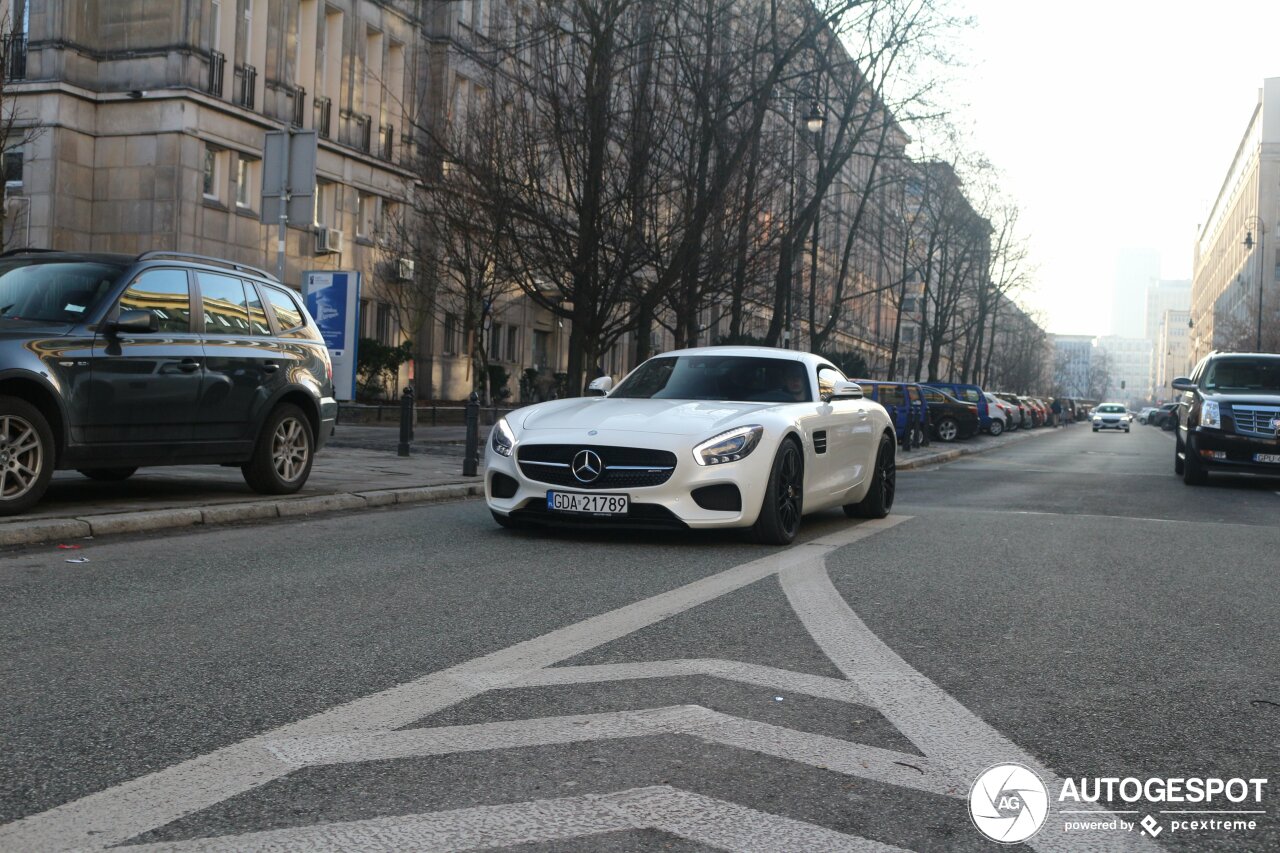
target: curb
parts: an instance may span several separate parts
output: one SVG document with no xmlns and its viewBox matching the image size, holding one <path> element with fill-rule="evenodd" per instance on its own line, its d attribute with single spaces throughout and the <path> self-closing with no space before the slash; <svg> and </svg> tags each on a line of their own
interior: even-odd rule
<svg viewBox="0 0 1280 853">
<path fill-rule="evenodd" d="M 1045 430 L 1043 427 L 1036 430 L 1023 432 L 998 445 L 983 446 L 971 445 L 947 450 L 928 458 L 909 459 L 904 461 L 898 462 L 896 466 L 899 471 L 911 471 L 956 460 L 964 456 L 980 454 L 1004 448 L 1012 444 L 1048 434 L 1055 433 L 1054 429 Z"/>
<path fill-rule="evenodd" d="M 0 546 L 39 544 L 60 539 L 70 539 L 198 526 L 210 526 L 239 521 L 296 517 L 318 513 L 406 504 L 450 501 L 483 495 L 483 482 L 474 481 L 430 486 L 330 494 L 276 500 L 103 514 L 68 518 L 48 518 L 0 524 Z"/>
</svg>

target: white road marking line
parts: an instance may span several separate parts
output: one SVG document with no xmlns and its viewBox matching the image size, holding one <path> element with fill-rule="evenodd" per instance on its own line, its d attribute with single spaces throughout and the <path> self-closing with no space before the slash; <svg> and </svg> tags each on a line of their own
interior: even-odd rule
<svg viewBox="0 0 1280 853">
<path fill-rule="evenodd" d="M 555 667 L 507 676 L 505 686 L 511 688 L 596 683 L 609 681 L 694 676 L 707 676 L 770 688 L 777 691 L 875 707 L 875 701 L 852 683 L 839 679 L 754 664 L 718 659 L 682 659 L 664 661 Z"/>
<path fill-rule="evenodd" d="M 493 672 L 530 670 L 547 667 L 768 577 L 807 565 L 820 564 L 827 553 L 899 525 L 911 516 L 892 516 L 886 519 L 862 522 L 844 530 L 732 568 L 668 591 L 441 671 L 334 708 L 289 725 L 0 827 L 0 850 L 31 850 L 104 849 L 287 775 L 296 767 L 281 760 L 265 748 L 268 743 L 299 736 L 381 731 L 399 728 L 499 685 Z"/>
<path fill-rule="evenodd" d="M 372 851 L 432 850 L 444 853 L 578 838 L 618 831 L 651 828 L 715 848 L 763 853 L 793 853 L 800 850 L 820 850 L 838 853 L 891 853 L 899 848 L 667 786 L 652 786 L 602 795 L 554 799 L 269 831 L 235 836 L 150 844 L 127 848 L 134 853 L 281 853 L 292 851 L 311 853 L 346 853 L 351 850 Z"/>
<path fill-rule="evenodd" d="M 309 766 L 400 759 L 467 752 L 597 741 L 668 734 L 683 735 L 854 776 L 946 796 L 962 796 L 966 793 L 926 757 L 845 741 L 733 716 L 695 705 L 566 716 L 357 735 L 291 739 L 272 744 L 270 749 L 288 764 Z"/>
<path fill-rule="evenodd" d="M 959 782 L 969 784 L 995 762 L 1020 762 L 1037 773 L 1052 793 L 1062 782 L 1054 773 L 918 672 L 870 631 L 836 589 L 823 565 L 812 565 L 780 576 L 782 586 L 797 615 L 820 648 L 850 680 L 877 699 L 877 709 L 922 752 Z M 1157 846 L 1131 833 L 1107 837 L 1101 842 L 1095 835 L 1062 833 L 1048 826 L 1026 842 L 1040 851 L 1067 851 L 1107 849 L 1159 850 Z"/>
</svg>

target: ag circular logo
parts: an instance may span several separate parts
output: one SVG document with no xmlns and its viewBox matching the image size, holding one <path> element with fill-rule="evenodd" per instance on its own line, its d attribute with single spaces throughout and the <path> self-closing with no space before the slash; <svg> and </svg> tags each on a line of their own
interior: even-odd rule
<svg viewBox="0 0 1280 853">
<path fill-rule="evenodd" d="M 1020 764 L 1008 763 L 994 765 L 982 773 L 972 786 L 969 797 L 969 811 L 975 827 L 990 840 L 1010 844 L 1021 842 L 1036 834 L 1044 823 L 1048 812 L 1048 792 L 1043 782 L 1032 770 Z"/>
</svg>

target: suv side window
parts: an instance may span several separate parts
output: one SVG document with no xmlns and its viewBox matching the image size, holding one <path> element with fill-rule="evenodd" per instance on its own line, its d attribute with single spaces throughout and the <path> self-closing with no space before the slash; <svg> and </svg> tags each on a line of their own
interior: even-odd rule
<svg viewBox="0 0 1280 853">
<path fill-rule="evenodd" d="M 945 403 L 945 399 L 941 393 L 935 390 L 925 389 L 924 394 L 926 401 L 937 404 L 941 404 Z"/>
<path fill-rule="evenodd" d="M 204 314 L 204 332 L 211 334 L 245 335 L 249 333 L 250 325 L 244 285 L 240 279 L 220 274 L 200 272 L 197 276 Z"/>
<path fill-rule="evenodd" d="M 905 402 L 901 386 L 893 385 L 885 385 L 880 387 L 880 395 L 879 402 L 885 406 L 896 406 L 903 405 Z"/>
<path fill-rule="evenodd" d="M 307 337 L 303 334 L 294 334 L 301 328 L 305 326 L 305 320 L 301 309 L 292 295 L 276 287 L 268 285 L 263 285 L 262 290 L 270 304 L 280 330 L 281 337 Z"/>
<path fill-rule="evenodd" d="M 181 269 L 150 269 L 140 274 L 121 296 L 118 303 L 120 310 L 150 310 L 158 319 L 158 332 L 185 333 L 190 332 L 191 320 L 190 287 L 187 272 Z"/>
</svg>

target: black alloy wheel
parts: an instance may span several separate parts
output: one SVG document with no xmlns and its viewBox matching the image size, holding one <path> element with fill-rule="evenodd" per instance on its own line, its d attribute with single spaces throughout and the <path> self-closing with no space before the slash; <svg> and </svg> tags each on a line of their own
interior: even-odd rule
<svg viewBox="0 0 1280 853">
<path fill-rule="evenodd" d="M 896 493 L 896 463 L 894 442 L 886 435 L 881 437 L 872 483 L 865 497 L 859 503 L 843 505 L 843 510 L 848 518 L 885 518 L 892 509 Z"/>
<path fill-rule="evenodd" d="M 803 510 L 803 460 L 799 446 L 794 440 L 785 439 L 779 448 L 773 464 L 759 517 L 752 529 L 753 539 L 764 544 L 786 545 L 794 541 L 799 529 Z"/>
</svg>

